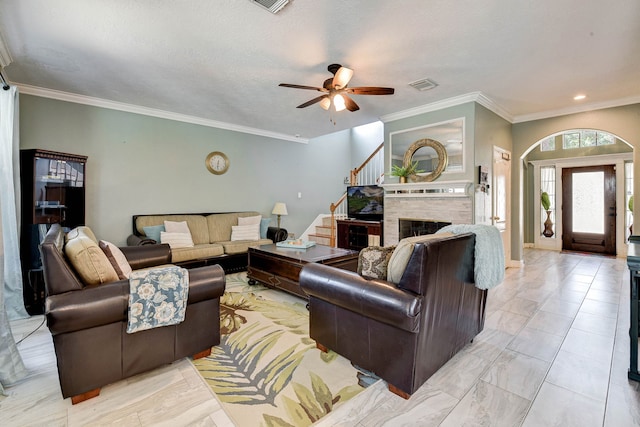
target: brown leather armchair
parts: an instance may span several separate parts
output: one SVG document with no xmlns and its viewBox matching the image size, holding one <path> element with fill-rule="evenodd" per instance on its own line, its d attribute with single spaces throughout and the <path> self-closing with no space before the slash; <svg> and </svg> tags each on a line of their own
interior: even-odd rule
<svg viewBox="0 0 640 427">
<path fill-rule="evenodd" d="M 55 224 L 50 229 L 40 247 L 42 258 L 46 290 L 46 313 L 47 323 L 53 337 L 60 383 L 63 397 L 71 397 L 74 404 L 98 395 L 101 387 L 114 382 L 174 361 L 187 356 L 202 357 L 210 354 L 211 347 L 220 343 L 219 316 L 219 300 L 225 289 L 225 277 L 221 266 L 215 265 L 189 270 L 189 289 L 185 320 L 180 324 L 151 329 L 130 334 L 126 333 L 129 290 L 129 280 L 120 280 L 95 286 L 84 286 L 64 254 L 64 233 L 59 225 Z M 133 270 L 170 263 L 171 255 L 168 245 L 149 245 L 121 248 Z"/>
<path fill-rule="evenodd" d="M 467 233 L 427 241 L 415 244 L 406 267 L 398 284 L 378 279 L 366 279 L 354 273 L 320 264 L 308 264 L 301 271 L 299 280 L 302 288 L 309 296 L 310 322 L 310 336 L 321 350 L 331 349 L 349 359 L 353 364 L 370 371 L 387 381 L 389 390 L 408 399 L 421 385 L 483 329 L 487 291 L 478 289 L 473 283 L 475 234 Z"/>
</svg>

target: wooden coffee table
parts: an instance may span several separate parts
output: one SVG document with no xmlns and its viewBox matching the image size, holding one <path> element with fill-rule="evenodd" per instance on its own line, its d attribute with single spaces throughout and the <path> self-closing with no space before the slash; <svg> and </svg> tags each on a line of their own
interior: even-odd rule
<svg viewBox="0 0 640 427">
<path fill-rule="evenodd" d="M 357 271 L 358 251 L 331 247 L 322 245 L 318 245 L 305 249 L 298 249 L 277 247 L 273 244 L 248 248 L 248 276 L 250 284 L 261 283 L 269 287 L 282 290 L 307 299 L 309 298 L 299 285 L 299 273 L 306 263 L 320 263 L 351 271 Z"/>
</svg>

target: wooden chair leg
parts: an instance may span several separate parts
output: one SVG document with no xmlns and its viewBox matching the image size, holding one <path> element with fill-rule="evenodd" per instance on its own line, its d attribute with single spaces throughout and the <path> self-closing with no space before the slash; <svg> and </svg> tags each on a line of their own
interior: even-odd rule
<svg viewBox="0 0 640 427">
<path fill-rule="evenodd" d="M 330 350 L 327 347 L 317 342 L 316 343 L 316 347 L 321 351 L 325 353 L 326 353 Z"/>
<path fill-rule="evenodd" d="M 192 359 L 195 360 L 209 356 L 211 353 L 211 348 L 208 349 L 200 352 L 192 356 Z"/>
<path fill-rule="evenodd" d="M 399 389 L 391 384 L 388 384 L 388 387 L 389 391 L 401 397 L 406 400 L 408 400 L 411 396 L 410 394 L 403 391 Z"/>
<path fill-rule="evenodd" d="M 74 405 L 84 401 L 90 399 L 99 395 L 100 393 L 101 388 L 98 388 L 93 390 L 74 396 L 72 396 L 71 399 L 72 405 Z"/>
</svg>

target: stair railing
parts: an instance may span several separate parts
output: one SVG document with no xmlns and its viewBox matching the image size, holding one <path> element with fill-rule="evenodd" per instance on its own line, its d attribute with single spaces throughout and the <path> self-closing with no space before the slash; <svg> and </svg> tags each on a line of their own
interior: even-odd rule
<svg viewBox="0 0 640 427">
<path fill-rule="evenodd" d="M 349 185 L 364 185 L 379 184 L 384 175 L 384 153 L 383 151 L 384 143 L 381 143 L 360 166 L 351 170 L 349 180 Z M 346 202 L 347 193 L 345 192 L 338 200 L 330 205 L 331 219 L 330 232 L 330 246 L 336 247 L 336 228 L 335 221 L 338 216 L 344 218 L 348 216 Z"/>
</svg>

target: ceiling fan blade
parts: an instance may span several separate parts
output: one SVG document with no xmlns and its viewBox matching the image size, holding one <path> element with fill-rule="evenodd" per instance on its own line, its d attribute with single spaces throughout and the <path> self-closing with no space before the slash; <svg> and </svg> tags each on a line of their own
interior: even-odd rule
<svg viewBox="0 0 640 427">
<path fill-rule="evenodd" d="M 322 88 L 309 86 L 293 84 L 282 83 L 278 86 L 285 87 L 301 89 L 312 90 L 323 92 L 326 92 L 326 89 Z"/>
<path fill-rule="evenodd" d="M 344 90 L 347 92 L 356 95 L 389 95 L 394 94 L 394 88 L 376 87 L 357 87 L 355 88 L 348 88 Z"/>
<path fill-rule="evenodd" d="M 342 97 L 343 97 L 345 101 L 345 105 L 348 110 L 353 112 L 359 110 L 359 107 L 354 100 L 345 94 L 343 92 Z"/>
<path fill-rule="evenodd" d="M 324 98 L 328 98 L 328 95 L 322 95 L 318 97 L 317 97 L 302 104 L 296 107 L 297 108 L 304 108 L 319 102 L 323 100 Z"/>
<path fill-rule="evenodd" d="M 340 67 L 335 74 L 332 84 L 337 89 L 341 89 L 346 87 L 351 79 L 353 75 L 353 70 L 345 67 Z"/>
</svg>

